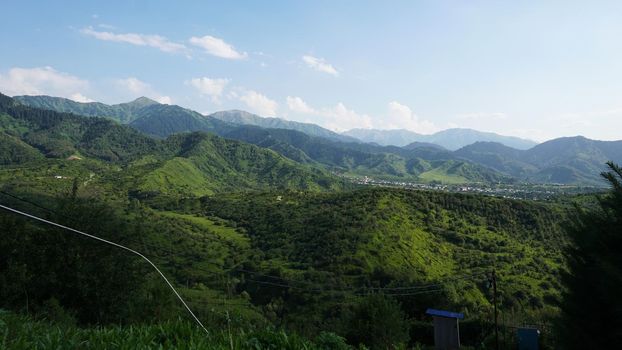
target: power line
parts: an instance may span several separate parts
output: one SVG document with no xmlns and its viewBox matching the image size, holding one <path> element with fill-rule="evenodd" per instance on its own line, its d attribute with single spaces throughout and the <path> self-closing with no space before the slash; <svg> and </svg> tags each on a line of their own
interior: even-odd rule
<svg viewBox="0 0 622 350">
<path fill-rule="evenodd" d="M 299 290 L 303 290 L 316 292 L 325 291 L 344 292 L 387 291 L 391 293 L 397 293 L 404 294 L 410 291 L 416 291 L 436 287 L 440 287 L 454 281 L 476 278 L 482 272 L 478 272 L 457 276 L 444 280 L 442 282 L 412 286 L 396 287 L 354 287 L 336 288 L 333 286 L 323 286 L 317 283 L 306 281 L 289 279 L 278 276 L 268 275 L 253 271 L 239 268 L 230 268 L 222 272 L 217 272 L 194 266 L 193 268 L 197 270 L 216 275 L 225 275 L 233 271 L 247 273 L 254 275 L 273 279 L 279 281 L 263 281 L 245 277 L 245 281 L 274 286 Z M 142 244 L 146 247 L 152 248 L 163 252 L 168 253 L 167 257 L 176 257 L 183 252 L 175 252 L 168 250 L 149 244 Z M 226 269 L 225 267 L 213 262 L 205 261 L 200 262 L 216 266 L 220 268 Z M 295 285 L 297 284 L 310 286 L 309 289 Z"/>
<path fill-rule="evenodd" d="M 184 300 L 166 277 L 152 261 L 137 251 L 117 243 L 92 235 L 45 219 L 0 204 L 0 208 L 4 209 L 13 213 L 20 215 L 54 226 L 85 236 L 130 252 L 139 256 L 146 261 L 157 271 L 184 306 L 201 328 L 209 335 L 209 332 L 189 307 Z"/>
<path fill-rule="evenodd" d="M 459 276 L 437 283 L 411 286 L 397 287 L 353 287 L 343 288 L 325 287 L 313 282 L 287 279 L 282 277 L 263 274 L 258 272 L 239 268 L 231 268 L 227 271 L 220 273 L 203 269 L 198 267 L 194 267 L 195 269 L 212 274 L 224 275 L 232 271 L 248 273 L 258 276 L 282 281 L 286 283 L 264 281 L 247 278 L 244 280 L 255 283 L 285 288 L 313 292 L 350 292 L 359 295 L 366 295 L 368 291 L 384 292 L 388 295 L 397 296 L 416 295 L 418 291 L 423 291 L 433 287 L 441 287 L 452 281 L 473 278 L 481 273 L 479 272 Z M 76 222 L 77 220 L 31 201 L 0 190 L 0 193 L 10 197 L 24 202 L 46 211 L 50 212 Z M 171 251 L 144 242 L 137 242 L 137 244 L 168 253 L 168 257 L 176 257 L 181 253 Z M 299 284 L 311 286 L 311 288 L 305 288 L 296 286 L 290 284 Z M 224 268 L 218 264 L 207 261 L 202 262 Z M 203 237 L 208 240 L 213 241 L 219 241 L 209 237 Z"/>
<path fill-rule="evenodd" d="M 72 221 L 77 222 L 78 220 L 69 216 L 65 215 L 54 210 L 43 206 L 39 204 L 24 198 L 20 197 L 17 196 L 7 192 L 0 190 L 0 194 L 7 196 L 12 198 L 29 204 L 35 207 L 43 210 L 57 215 L 63 217 Z"/>
<path fill-rule="evenodd" d="M 232 268 L 222 272 L 217 272 L 194 266 L 193 269 L 214 275 L 223 276 L 229 274 L 233 271 L 248 273 L 254 275 L 275 279 L 279 281 L 265 281 L 246 277 L 243 281 L 257 284 L 309 292 L 329 292 L 352 293 L 356 295 L 366 295 L 370 292 L 382 292 L 389 296 L 403 296 L 423 294 L 431 289 L 435 292 L 443 289 L 434 289 L 434 287 L 441 287 L 454 281 L 472 279 L 481 274 L 480 272 L 468 274 L 451 278 L 439 283 L 412 286 L 408 287 L 354 287 L 336 288 L 332 286 L 327 286 L 312 282 L 288 279 L 278 276 L 267 275 L 248 270 L 236 268 Z M 181 253 L 166 250 L 156 246 L 148 244 L 144 244 L 145 247 L 153 248 L 168 253 L 167 257 L 176 257 Z M 225 267 L 212 262 L 204 261 L 201 263 L 207 263 L 221 268 Z M 303 287 L 296 284 L 308 285 L 310 287 Z"/>
</svg>

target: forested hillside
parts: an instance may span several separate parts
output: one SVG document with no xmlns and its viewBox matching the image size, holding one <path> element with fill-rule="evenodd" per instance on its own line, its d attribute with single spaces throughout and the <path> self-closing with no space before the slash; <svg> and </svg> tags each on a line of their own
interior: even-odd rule
<svg viewBox="0 0 622 350">
<path fill-rule="evenodd" d="M 327 138 L 335 141 L 350 142 L 360 142 L 358 139 L 337 133 L 321 127 L 317 125 L 309 123 L 303 123 L 272 117 L 262 117 L 254 114 L 239 110 L 232 110 L 230 111 L 222 111 L 209 114 L 210 117 L 230 123 L 240 125 L 250 125 L 272 129 L 286 129 L 299 131 L 311 136 Z"/>
<path fill-rule="evenodd" d="M 463 334 L 464 344 L 474 344 L 489 338 L 491 290 L 486 287 L 490 271 L 497 269 L 502 314 L 513 322 L 550 323 L 560 294 L 559 277 L 564 265 L 561 253 L 565 238 L 558 225 L 565 215 L 563 208 L 550 205 L 455 194 L 379 189 L 371 189 L 327 194 L 285 191 L 209 196 L 199 200 L 164 197 L 144 202 L 115 196 L 113 191 L 105 191 L 114 208 L 92 202 L 104 200 L 101 184 L 80 182 L 73 190 L 71 181 L 56 183 L 61 198 L 45 196 L 25 180 L 7 183 L 2 190 L 55 210 L 50 212 L 2 194 L 2 202 L 122 243 L 147 254 L 173 278 L 203 319 L 215 323 L 224 322 L 221 312 L 230 311 L 238 326 L 273 323 L 310 338 L 328 329 L 342 335 L 354 345 L 365 338 L 352 317 L 371 301 L 369 294 L 379 294 L 394 301 L 405 317 L 397 323 L 409 330 L 404 341 L 431 343 L 430 330 L 424 311 L 429 307 L 454 309 L 467 313 Z M 100 249 L 98 244 L 2 213 L 0 217 L 11 236 L 0 245 L 3 258 L 12 261 L 1 277 L 6 281 L 2 308 L 23 305 L 24 294 L 14 287 L 26 286 L 31 309 L 82 322 L 107 322 L 103 315 L 127 322 L 155 312 L 163 319 L 182 314 L 177 304 L 145 266 L 114 249 Z M 134 297 L 127 299 L 129 289 L 120 294 L 105 292 L 105 299 L 85 309 L 80 301 L 92 292 L 115 288 L 81 280 L 87 276 L 107 276 L 130 269 L 140 275 L 140 280 L 125 273 L 126 282 L 114 278 L 115 284 L 131 283 Z M 84 272 L 64 275 L 67 262 Z M 22 255 L 24 249 L 33 252 L 46 250 L 46 254 Z M 28 273 L 18 278 L 19 271 L 25 265 Z M 110 265 L 99 263 L 113 259 L 117 263 Z M 72 250 L 60 249 L 66 244 L 73 246 Z M 49 275 L 44 281 L 36 276 Z M 134 310 L 131 317 L 124 309 Z M 377 319 L 379 325 L 387 320 Z"/>
<path fill-rule="evenodd" d="M 492 290 L 488 287 L 493 269 L 497 275 L 498 307 L 506 331 L 516 324 L 540 324 L 545 344 L 552 347 L 552 324 L 559 314 L 567 237 L 562 229 L 573 200 L 553 202 L 522 201 L 482 196 L 369 187 L 356 189 L 323 170 L 361 171 L 372 158 L 386 173 L 414 168 L 419 177 L 455 175 L 473 179 L 481 167 L 460 161 L 452 152 L 427 146 L 404 149 L 331 141 L 291 130 L 238 126 L 226 131 L 249 143 L 200 132 L 179 133 L 163 138 L 153 138 L 112 120 L 50 111 L 24 106 L 0 95 L 1 132 L 0 203 L 121 243 L 146 255 L 167 274 L 201 320 L 215 330 L 230 329 L 238 348 L 252 348 L 251 342 L 281 342 L 282 331 L 255 332 L 273 325 L 290 333 L 293 348 L 303 343 L 321 348 L 325 342 L 344 348 L 365 344 L 373 349 L 389 345 L 433 344 L 427 308 L 455 310 L 466 314 L 460 330 L 463 344 L 476 347 L 492 345 Z M 76 326 L 162 322 L 161 334 L 192 329 L 185 321 L 174 321 L 188 315 L 160 279 L 142 260 L 121 251 L 3 211 L 0 215 L 0 225 L 7 234 L 0 247 L 0 308 L 12 311 L 0 315 L 4 321 L 50 331 L 51 324 L 63 324 L 78 339 L 101 342 L 100 330 L 75 331 Z M 138 334 L 110 327 L 110 334 L 129 339 L 155 339 L 154 330 L 146 326 Z M 27 340 L 30 333 L 17 332 L 7 341 Z M 512 157 L 516 151 L 498 146 L 496 152 Z M 13 315 L 24 311 L 34 316 L 35 320 Z M 436 158 L 444 172 L 434 174 Z M 169 106 L 155 105 L 148 107 L 166 110 Z M 512 331 L 503 340 L 513 342 Z M 484 155 L 481 162 L 495 163 Z M 211 344 L 223 342 L 216 336 Z M 156 344 L 170 344 L 161 338 Z"/>
<path fill-rule="evenodd" d="M 371 176 L 390 180 L 454 183 L 469 183 L 506 182 L 511 181 L 510 177 L 499 174 L 494 171 L 458 158 L 433 146 L 411 150 L 398 147 L 383 147 L 376 145 L 362 143 L 311 124 L 289 122 L 274 118 L 264 118 L 241 111 L 219 112 L 208 116 L 174 105 L 149 104 L 134 112 L 129 125 L 145 134 L 163 138 L 173 134 L 194 131 L 211 132 L 226 138 L 242 141 L 270 149 L 294 161 L 313 164 L 326 170 L 348 176 Z M 21 97 L 20 102 L 64 110 L 71 109 L 58 102 L 63 99 L 40 97 L 33 98 Z M 78 113 L 85 108 L 73 108 Z"/>
<path fill-rule="evenodd" d="M 486 166 L 495 170 L 517 178 L 539 183 L 585 184 L 602 187 L 604 183 L 598 174 L 607 169 L 606 161 L 622 162 L 622 141 L 597 141 L 578 136 L 555 139 L 545 142 L 525 151 L 515 149 L 491 142 L 480 142 L 465 147 L 455 152 L 457 156 Z"/>
<path fill-rule="evenodd" d="M 200 195 L 237 189 L 267 189 L 271 188 L 318 189 L 338 188 L 343 185 L 341 181 L 321 170 L 299 164 L 272 151 L 247 144 L 201 133 L 175 135 L 165 140 L 159 140 L 148 137 L 131 128 L 103 118 L 91 118 L 22 106 L 5 96 L 0 96 L 0 111 L 2 115 L 0 157 L 5 164 L 27 163 L 34 160 L 42 160 L 29 165 L 36 171 L 50 171 L 50 166 L 57 167 L 59 176 L 77 172 L 96 181 L 105 181 L 121 172 L 123 180 L 116 186 L 126 190 L 130 188 L 150 195 L 175 192 L 190 195 Z"/>
<path fill-rule="evenodd" d="M 418 141 L 399 147 L 357 142 L 348 136 L 341 135 L 315 125 L 293 122 L 277 118 L 265 118 L 243 111 L 222 111 L 207 116 L 179 106 L 160 104 L 145 98 L 112 106 L 99 103 L 79 103 L 60 98 L 45 96 L 18 96 L 17 100 L 25 104 L 91 116 L 108 117 L 129 125 L 148 135 L 164 138 L 172 134 L 196 131 L 210 132 L 226 138 L 242 141 L 270 149 L 294 161 L 314 165 L 345 176 L 358 177 L 367 176 L 383 180 L 402 182 L 439 182 L 447 184 L 484 183 L 550 183 L 583 186 L 602 186 L 598 173 L 606 169 L 604 163 L 610 160 L 622 162 L 622 143 L 613 141 L 597 141 L 580 137 L 555 139 L 536 145 L 530 141 L 467 129 L 449 129 L 430 135 L 420 135 L 402 130 L 353 130 L 351 134 L 358 135 L 364 140 L 387 144 L 386 138 L 410 139 Z"/>
<path fill-rule="evenodd" d="M 401 129 L 387 130 L 365 129 L 354 129 L 344 132 L 344 135 L 355 137 L 364 142 L 372 142 L 382 145 L 407 146 L 414 142 L 426 142 L 435 144 L 450 150 L 456 150 L 476 142 L 497 142 L 510 147 L 523 150 L 529 149 L 538 143 L 516 137 L 501 135 L 489 132 L 482 132 L 477 130 L 460 128 L 453 128 L 440 131 L 427 135 L 419 134 L 412 131 Z"/>
<path fill-rule="evenodd" d="M 83 103 L 64 98 L 47 96 L 25 96 L 16 96 L 13 98 L 21 103 L 32 107 L 87 116 L 100 117 L 107 117 L 118 121 L 122 123 L 128 123 L 139 117 L 138 111 L 145 107 L 157 104 L 157 102 L 145 97 L 141 97 L 131 102 L 114 105 L 108 105 L 97 102 L 91 102 Z"/>
<path fill-rule="evenodd" d="M 223 134 L 224 137 L 239 140 L 272 149 L 287 157 L 299 161 L 313 160 L 316 164 L 326 167 L 332 171 L 338 172 L 350 176 L 370 176 L 389 179 L 407 181 L 436 181 L 445 183 L 494 182 L 504 182 L 511 181 L 510 177 L 499 174 L 482 166 L 461 160 L 450 153 L 434 147 L 422 147 L 411 150 L 407 150 L 396 147 L 382 147 L 369 144 L 336 142 L 322 138 L 310 136 L 298 131 L 281 129 L 265 129 L 247 126 L 242 126 Z"/>
</svg>

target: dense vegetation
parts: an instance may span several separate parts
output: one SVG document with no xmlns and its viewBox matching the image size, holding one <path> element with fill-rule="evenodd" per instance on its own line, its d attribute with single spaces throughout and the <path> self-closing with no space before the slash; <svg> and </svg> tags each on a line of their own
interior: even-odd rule
<svg viewBox="0 0 622 350">
<path fill-rule="evenodd" d="M 569 232 L 573 244 L 569 246 L 566 252 L 569 270 L 564 276 L 565 292 L 562 305 L 562 322 L 560 327 L 564 349 L 607 348 L 622 341 L 622 304 L 619 300 L 622 284 L 622 257 L 619 252 L 622 242 L 622 169 L 610 162 L 610 171 L 602 174 L 611 185 L 611 191 L 605 196 L 601 198 L 597 206 L 587 210 L 581 210 L 570 225 Z"/>
<path fill-rule="evenodd" d="M 124 123 L 128 123 L 141 116 L 137 113 L 145 107 L 158 104 L 157 102 L 144 97 L 139 98 L 131 102 L 114 105 L 108 105 L 97 102 L 80 103 L 72 100 L 58 97 L 42 96 L 17 96 L 13 98 L 21 103 L 32 107 L 86 116 L 97 117 L 106 117 Z"/>
<path fill-rule="evenodd" d="M 221 112 L 208 116 L 177 106 L 149 104 L 134 112 L 135 117 L 128 125 L 146 134 L 162 138 L 178 133 L 193 131 L 201 131 L 214 133 L 223 137 L 246 142 L 270 149 L 296 162 L 309 163 L 319 168 L 350 176 L 371 176 L 399 180 L 453 183 L 510 181 L 509 177 L 501 175 L 490 169 L 459 159 L 448 152 L 432 147 L 414 150 L 403 149 L 398 147 L 382 147 L 370 144 L 364 144 L 313 125 L 283 121 L 273 118 L 266 119 L 239 111 Z M 48 97 L 50 103 L 42 103 L 47 97 L 40 96 L 33 98 L 21 96 L 20 101 L 37 106 L 56 108 L 61 111 L 72 110 L 73 104 L 61 103 L 65 100 Z M 80 108 L 74 108 L 75 112 L 81 112 Z M 255 125 L 265 126 L 271 128 L 262 128 Z"/>
<path fill-rule="evenodd" d="M 312 341 L 298 336 L 273 329 L 242 331 L 238 329 L 229 330 L 216 327 L 207 335 L 193 324 L 178 320 L 129 327 L 117 326 L 110 326 L 98 328 L 79 328 L 57 322 L 37 321 L 0 310 L 0 343 L 7 349 L 50 349 L 69 350 L 86 348 L 106 350 L 113 349 L 203 349 L 207 350 L 244 349 L 254 350 L 269 349 L 297 350 L 301 349 L 314 350 L 323 350 L 327 349 L 344 350 L 350 349 L 342 338 L 332 333 L 321 333 Z"/>
<path fill-rule="evenodd" d="M 343 335 L 351 343 L 377 344 L 388 337 L 397 341 L 431 343 L 430 326 L 424 313 L 427 307 L 457 309 L 469 315 L 463 330 L 463 342 L 473 345 L 489 340 L 491 295 L 486 285 L 488 271 L 495 266 L 498 272 L 502 315 L 511 323 L 548 323 L 556 312 L 563 236 L 556 223 L 564 214 L 552 206 L 489 198 L 425 192 L 373 189 L 334 194 L 279 192 L 221 195 L 199 199 L 171 199 L 149 200 L 154 210 L 136 200 L 116 202 L 115 209 L 95 206 L 81 197 L 95 191 L 90 184 L 75 187 L 67 182 L 64 201 L 57 198 L 28 197 L 46 205 L 60 205 L 50 213 L 3 195 L 5 203 L 114 239 L 146 253 L 172 277 L 202 318 L 226 327 L 226 320 L 213 310 L 230 311 L 239 329 L 254 329 L 271 323 L 311 338 L 328 329 Z M 83 324 L 176 318 L 182 311 L 153 274 L 149 274 L 134 258 L 119 259 L 120 252 L 98 248 L 97 244 L 5 214 L 0 215 L 11 236 L 2 246 L 3 270 L 3 307 L 34 312 Z M 90 297 L 101 294 L 111 299 L 81 307 Z M 389 322 L 396 324 L 391 330 L 405 329 L 407 334 L 379 332 Z M 376 315 L 370 326 L 361 325 L 361 315 Z M 116 278 L 120 271 L 136 271 L 123 280 Z M 96 284 L 101 277 L 114 285 Z M 370 306 L 378 305 L 378 312 L 369 313 Z M 67 274 L 67 264 L 78 272 Z M 116 261 L 102 266 L 100 261 Z M 403 318 L 391 319 L 403 312 Z M 122 293 L 107 292 L 118 288 Z"/>
<path fill-rule="evenodd" d="M 555 139 L 545 142 L 525 151 L 516 150 L 497 143 L 477 143 L 465 147 L 455 152 L 458 156 L 483 165 L 500 172 L 519 178 L 527 179 L 533 182 L 545 183 L 584 184 L 599 186 L 603 185 L 602 179 L 597 175 L 606 169 L 605 163 L 609 161 L 622 162 L 622 141 L 597 141 L 578 136 Z"/>
<path fill-rule="evenodd" d="M 287 281 L 304 280 L 329 289 L 327 297 L 320 291 L 306 292 L 294 281 L 285 295 L 280 288 L 271 288 L 287 304 L 305 300 L 304 331 L 318 327 L 327 322 L 313 313 L 323 309 L 328 313 L 336 309 L 348 313 L 342 304 L 351 298 L 335 291 L 354 288 L 376 288 L 388 294 L 394 288 L 442 283 L 442 289 L 419 296 L 410 295 L 413 290 L 395 297 L 408 307 L 403 310 L 412 318 L 422 320 L 425 307 L 458 308 L 477 320 L 489 311 L 490 291 L 485 287 L 486 273 L 495 268 L 502 277 L 503 289 L 501 293 L 502 309 L 518 318 L 542 321 L 547 313 L 554 313 L 555 303 L 559 298 L 559 274 L 563 264 L 561 253 L 564 237 L 557 224 L 564 216 L 555 207 L 479 197 L 428 192 L 370 189 L 338 194 L 318 194 L 276 193 L 256 194 L 250 197 L 236 195 L 205 198 L 203 202 L 205 213 L 231 219 L 246 229 L 254 245 L 262 251 L 262 260 L 247 266 L 250 271 L 260 266 Z M 448 276 L 459 276 L 458 280 L 447 282 Z M 269 287 L 262 287 L 262 296 Z"/>
<path fill-rule="evenodd" d="M 96 116 L 111 117 L 126 122 L 141 132 L 163 138 L 172 134 L 191 131 L 203 131 L 268 148 L 294 161 L 306 163 L 348 176 L 367 176 L 395 181 L 441 182 L 450 184 L 463 183 L 492 183 L 518 181 L 536 183 L 553 183 L 596 186 L 603 186 L 598 174 L 605 169 L 604 165 L 606 161 L 622 162 L 622 141 L 596 141 L 581 137 L 559 138 L 536 145 L 530 141 L 467 129 L 450 129 L 431 135 L 417 135 L 401 130 L 380 131 L 376 130 L 356 130 L 351 133 L 369 141 L 383 141 L 386 137 L 418 141 L 401 147 L 390 146 L 385 147 L 374 144 L 357 142 L 348 136 L 337 134 L 315 125 L 285 121 L 277 118 L 264 118 L 242 111 L 225 111 L 206 116 L 178 106 L 158 104 L 147 99 L 139 99 L 130 103 L 110 106 L 94 103 L 84 104 L 47 96 L 20 96 L 19 101 L 33 106 Z"/>
<path fill-rule="evenodd" d="M 336 142 L 310 137 L 291 130 L 267 130 L 255 127 L 231 128 L 261 147 L 200 132 L 177 134 L 157 140 L 108 119 L 83 117 L 23 106 L 0 94 L 0 200 L 2 204 L 118 242 L 139 251 L 160 266 L 210 331 L 205 338 L 160 278 L 141 259 L 126 252 L 8 212 L 0 212 L 0 309 L 11 310 L 0 314 L 0 343 L 9 348 L 66 347 L 83 344 L 96 348 L 114 342 L 120 348 L 146 347 L 267 348 L 344 348 L 361 344 L 375 349 L 433 344 L 432 327 L 425 310 L 429 307 L 464 312 L 460 338 L 467 347 L 486 347 L 492 343 L 492 292 L 489 286 L 490 271 L 496 270 L 503 343 L 514 343 L 512 327 L 536 323 L 543 333 L 543 348 L 556 346 L 551 326 L 560 314 L 560 304 L 571 320 L 579 315 L 571 300 L 584 300 L 590 290 L 572 287 L 587 274 L 596 279 L 592 265 L 584 265 L 585 259 L 594 258 L 593 247 L 616 247 L 618 192 L 603 200 L 602 214 L 581 216 L 573 238 L 577 248 L 564 256 L 568 241 L 562 225 L 571 209 L 567 201 L 550 202 L 522 201 L 482 196 L 384 188 L 357 188 L 346 185 L 316 165 L 339 160 L 327 150 Z M 426 147 L 384 153 L 369 145 L 341 144 L 343 154 L 398 158 L 413 151 L 423 159 L 449 153 L 441 149 Z M 612 285 L 603 285 L 603 295 L 614 295 L 618 262 L 615 254 L 601 255 Z M 438 176 L 454 171 L 469 171 L 469 165 L 448 158 Z M 596 225 L 612 234 L 601 237 L 596 230 L 584 241 L 576 238 Z M 595 207 L 593 201 L 579 197 L 581 205 Z M 566 276 L 567 292 L 562 285 L 562 276 Z"/>
<path fill-rule="evenodd" d="M 101 118 L 87 118 L 75 115 L 28 107 L 20 105 L 10 98 L 0 95 L 0 160 L 5 164 L 15 164 L 43 158 L 64 159 L 69 161 L 54 163 L 73 168 L 86 168 L 91 170 L 84 177 L 118 177 L 118 172 L 124 172 L 126 181 L 115 184 L 149 195 L 174 192 L 189 195 L 201 195 L 221 191 L 244 189 L 288 188 L 297 189 L 329 189 L 343 186 L 341 182 L 324 171 L 299 164 L 274 152 L 251 145 L 203 133 L 176 135 L 164 140 L 158 140 L 148 137 L 129 127 Z M 67 165 L 72 162 L 88 164 Z M 35 167 L 42 163 L 35 162 Z"/>
<path fill-rule="evenodd" d="M 141 109 L 138 113 L 138 117 L 128 125 L 146 134 L 162 138 L 178 133 L 198 131 L 210 132 L 222 135 L 235 128 L 235 125 L 229 124 L 214 118 L 206 117 L 196 112 L 176 106 L 158 104 L 154 104 Z"/>
</svg>

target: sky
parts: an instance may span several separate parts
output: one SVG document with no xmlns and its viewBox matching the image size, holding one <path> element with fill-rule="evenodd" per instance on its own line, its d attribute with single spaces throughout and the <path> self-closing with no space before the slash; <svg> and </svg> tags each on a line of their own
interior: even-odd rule
<svg viewBox="0 0 622 350">
<path fill-rule="evenodd" d="M 612 140 L 622 139 L 622 1 L 474 1 L 454 0 L 358 1 L 51 1 L 3 0 L 3 15 L 0 24 L 0 92 L 9 95 L 54 95 L 82 102 L 97 101 L 112 104 L 147 96 L 163 103 L 177 104 L 205 114 L 221 110 L 241 109 L 261 115 L 314 123 L 339 132 L 353 128 L 404 129 L 426 134 L 453 127 L 470 128 L 542 141 L 556 137 L 582 135 L 593 139 Z"/>
</svg>

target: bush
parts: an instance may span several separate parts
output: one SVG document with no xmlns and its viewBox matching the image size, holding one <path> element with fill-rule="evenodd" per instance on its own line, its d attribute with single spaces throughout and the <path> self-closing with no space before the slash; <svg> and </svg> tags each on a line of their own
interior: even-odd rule
<svg viewBox="0 0 622 350">
<path fill-rule="evenodd" d="M 395 300 L 381 294 L 373 294 L 360 299 L 348 323 L 347 338 L 351 344 L 364 344 L 372 349 L 383 349 L 400 346 L 409 342 L 409 324 L 405 314 L 402 310 L 400 304 Z"/>
<path fill-rule="evenodd" d="M 352 348 L 347 345 L 344 338 L 334 333 L 330 332 L 322 332 L 315 338 L 315 342 L 318 348 L 322 349 L 331 350 L 347 350 Z"/>
</svg>

